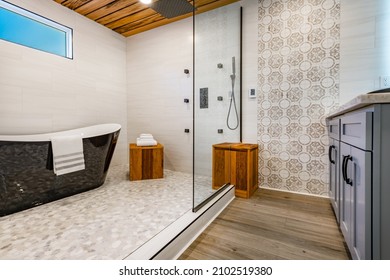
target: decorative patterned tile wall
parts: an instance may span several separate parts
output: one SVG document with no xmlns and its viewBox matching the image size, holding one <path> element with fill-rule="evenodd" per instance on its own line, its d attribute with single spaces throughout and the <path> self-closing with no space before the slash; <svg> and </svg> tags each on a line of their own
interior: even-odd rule
<svg viewBox="0 0 390 280">
<path fill-rule="evenodd" d="M 258 87 L 259 91 L 257 116 L 258 120 L 258 126 L 257 137 L 260 150 L 259 163 L 259 181 L 261 187 L 271 188 L 316 195 L 327 196 L 328 188 L 327 148 L 328 142 L 325 120 L 326 114 L 338 107 L 339 93 L 339 74 L 340 0 L 258 0 Z"/>
</svg>

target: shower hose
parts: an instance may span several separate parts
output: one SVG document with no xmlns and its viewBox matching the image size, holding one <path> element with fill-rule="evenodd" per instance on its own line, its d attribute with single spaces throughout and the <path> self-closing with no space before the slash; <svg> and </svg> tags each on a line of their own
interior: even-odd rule
<svg viewBox="0 0 390 280">
<path fill-rule="evenodd" d="M 232 60 L 232 75 L 230 75 L 231 80 L 232 84 L 232 91 L 231 95 L 229 108 L 226 122 L 227 122 L 227 126 L 230 130 L 234 130 L 238 128 L 239 124 L 239 119 L 235 97 L 234 88 L 236 75 L 235 74 L 235 58 L 233 55 Z M 234 106 L 233 110 L 234 110 L 236 118 L 236 126 L 230 126 L 229 120 L 232 109 L 232 106 Z"/>
</svg>

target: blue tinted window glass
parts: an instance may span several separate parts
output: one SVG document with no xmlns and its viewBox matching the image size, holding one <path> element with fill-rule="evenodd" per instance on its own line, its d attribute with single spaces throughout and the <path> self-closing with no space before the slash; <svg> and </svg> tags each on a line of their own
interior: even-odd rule
<svg viewBox="0 0 390 280">
<path fill-rule="evenodd" d="M 22 45 L 41 50 L 66 57 L 66 32 L 57 29 L 47 25 L 0 7 L 0 38 L 12 42 Z"/>
</svg>

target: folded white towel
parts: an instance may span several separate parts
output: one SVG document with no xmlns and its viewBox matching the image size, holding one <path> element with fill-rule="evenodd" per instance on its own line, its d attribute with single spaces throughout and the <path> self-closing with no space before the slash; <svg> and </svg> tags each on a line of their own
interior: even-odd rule
<svg viewBox="0 0 390 280">
<path fill-rule="evenodd" d="M 154 138 L 152 134 L 140 134 L 140 137 L 138 138 L 145 139 L 150 139 L 154 140 Z"/>
<path fill-rule="evenodd" d="M 85 163 L 84 158 L 82 136 L 80 135 L 73 135 L 71 136 L 62 136 L 52 137 L 51 139 L 53 154 L 53 164 L 54 172 L 57 176 L 85 169 Z"/>
<path fill-rule="evenodd" d="M 137 138 L 137 142 L 136 145 L 139 146 L 155 146 L 157 145 L 157 141 L 153 139 L 147 139 Z"/>
</svg>

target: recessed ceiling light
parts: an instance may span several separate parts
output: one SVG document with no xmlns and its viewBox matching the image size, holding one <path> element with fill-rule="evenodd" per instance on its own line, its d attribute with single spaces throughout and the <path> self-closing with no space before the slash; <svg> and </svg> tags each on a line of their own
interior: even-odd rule
<svg viewBox="0 0 390 280">
<path fill-rule="evenodd" d="M 139 1 L 145 4 L 151 4 L 152 0 L 141 0 Z"/>
</svg>

